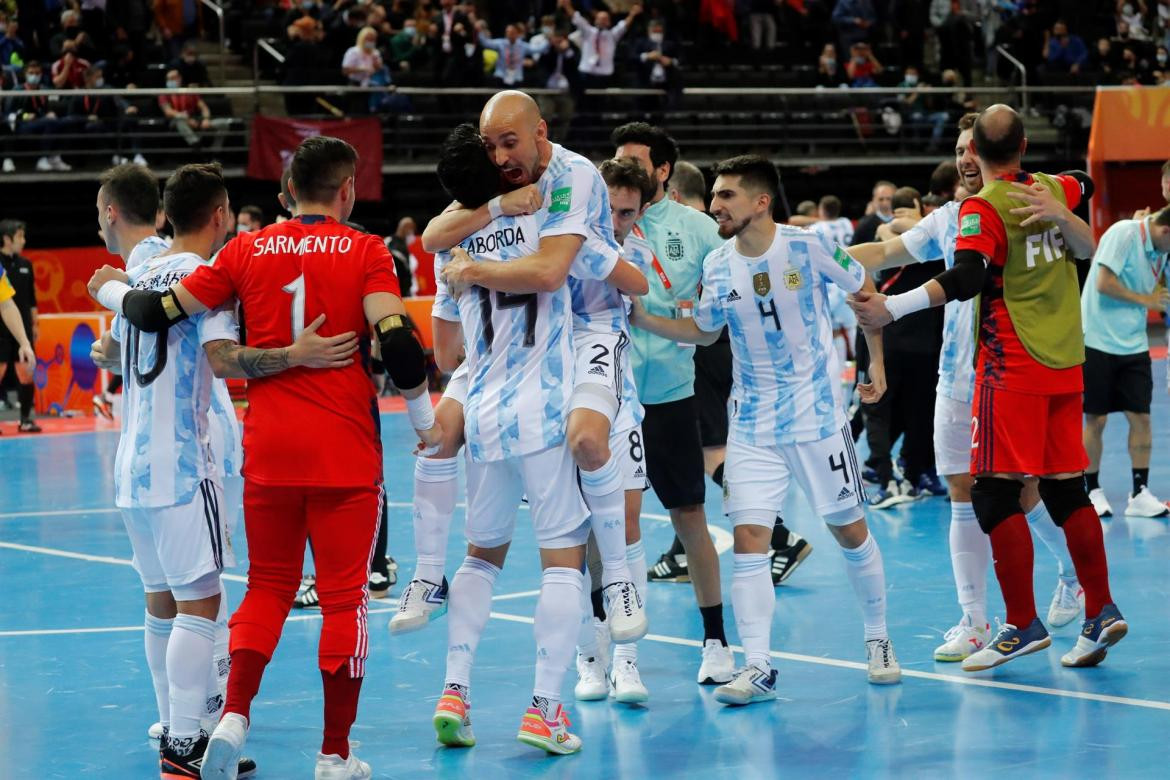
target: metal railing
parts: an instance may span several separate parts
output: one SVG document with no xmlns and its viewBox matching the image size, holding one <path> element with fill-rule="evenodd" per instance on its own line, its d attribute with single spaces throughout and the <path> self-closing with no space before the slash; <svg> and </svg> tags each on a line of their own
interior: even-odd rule
<svg viewBox="0 0 1170 780">
<path fill-rule="evenodd" d="M 259 38 L 256 42 L 253 49 L 253 83 L 259 86 L 261 79 L 261 56 L 262 52 L 280 65 L 285 64 L 286 58 L 273 44 L 274 39 L 268 38 Z M 261 93 L 257 91 L 254 97 L 254 111 L 258 113 L 260 109 L 260 101 Z"/>
<path fill-rule="evenodd" d="M 1006 47 L 1002 45 L 998 45 L 995 50 L 1013 65 L 1019 71 L 1021 82 L 1021 109 L 1025 114 L 1028 110 L 1028 101 L 1027 70 L 1023 63 L 1009 52 Z M 1046 91 L 1052 91 L 1051 89 Z"/>
<path fill-rule="evenodd" d="M 201 3 L 212 11 L 217 16 L 218 22 L 220 57 L 220 83 L 225 85 L 227 77 L 227 57 L 225 16 L 223 8 L 219 5 L 211 0 L 200 0 Z"/>
</svg>

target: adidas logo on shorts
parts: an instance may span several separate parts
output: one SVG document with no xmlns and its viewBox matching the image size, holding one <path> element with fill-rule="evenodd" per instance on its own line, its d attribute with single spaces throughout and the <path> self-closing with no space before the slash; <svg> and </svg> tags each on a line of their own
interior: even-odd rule
<svg viewBox="0 0 1170 780">
<path fill-rule="evenodd" d="M 839 501 L 841 501 L 851 497 L 854 493 L 847 487 L 843 487 L 839 493 L 837 499 Z"/>
<path fill-rule="evenodd" d="M 595 366 L 587 372 L 592 375 L 599 375 L 604 376 L 606 375 L 606 371 L 603 367 L 599 366 Z"/>
<path fill-rule="evenodd" d="M 727 302 L 732 302 L 741 300 L 741 297 L 735 289 L 732 289 L 726 298 Z"/>
<path fill-rule="evenodd" d="M 635 472 L 634 476 L 637 477 L 642 477 L 644 476 L 644 472 L 642 466 L 638 466 Z"/>
</svg>

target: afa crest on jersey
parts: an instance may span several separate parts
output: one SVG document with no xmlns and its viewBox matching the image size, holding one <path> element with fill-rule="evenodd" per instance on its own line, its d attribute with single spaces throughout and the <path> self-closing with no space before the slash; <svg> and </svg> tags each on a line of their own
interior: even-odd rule
<svg viewBox="0 0 1170 780">
<path fill-rule="evenodd" d="M 761 272 L 753 275 L 753 288 L 756 294 L 761 297 L 766 296 L 771 290 L 771 283 L 769 274 L 766 272 Z"/>
<path fill-rule="evenodd" d="M 681 261 L 684 257 L 684 250 L 682 240 L 677 234 L 670 234 L 665 244 L 666 254 L 667 258 L 672 261 Z"/>
<path fill-rule="evenodd" d="M 793 291 L 799 289 L 803 283 L 803 278 L 798 268 L 788 267 L 784 273 L 784 278 L 785 286 L 788 290 Z"/>
</svg>

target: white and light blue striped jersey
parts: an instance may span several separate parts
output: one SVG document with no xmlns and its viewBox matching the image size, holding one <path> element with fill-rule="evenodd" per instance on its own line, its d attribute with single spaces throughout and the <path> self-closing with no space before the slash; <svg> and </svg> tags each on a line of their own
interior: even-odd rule
<svg viewBox="0 0 1170 780">
<path fill-rule="evenodd" d="M 447 320 L 454 311 L 463 329 L 469 373 L 467 397 L 464 405 L 465 435 L 468 453 L 475 462 L 499 461 L 527 455 L 562 443 L 572 386 L 573 356 L 571 303 L 567 285 L 552 293 L 508 294 L 473 286 L 453 302 L 444 286 L 440 286 L 432 314 Z M 478 260 L 510 261 L 536 252 L 539 246 L 540 213 L 530 216 L 500 217 L 459 244 Z M 436 254 L 437 280 L 450 258 L 448 251 Z"/>
<path fill-rule="evenodd" d="M 111 334 L 120 342 L 123 358 L 124 396 L 121 436 L 115 462 L 116 505 L 121 508 L 152 508 L 181 505 L 192 501 L 201 481 L 224 476 L 212 452 L 209 411 L 215 378 L 202 346 L 211 341 L 240 339 L 234 311 L 224 308 L 198 314 L 160 334 L 141 333 L 120 315 L 115 318 Z M 205 262 L 195 254 L 186 253 L 154 257 L 130 271 L 130 285 L 136 289 L 166 290 Z"/>
<path fill-rule="evenodd" d="M 836 245 L 848 247 L 852 242 L 854 231 L 854 226 L 851 220 L 845 217 L 840 217 L 833 220 L 819 221 L 809 225 L 808 229 L 820 235 L 830 246 Z"/>
<path fill-rule="evenodd" d="M 974 299 L 967 301 L 950 301 L 945 304 L 943 338 L 939 366 L 938 393 L 961 403 L 969 403 L 973 400 L 975 376 L 974 361 Z M 943 258 L 947 269 L 953 268 L 958 229 L 959 201 L 951 201 L 934 210 L 901 237 L 908 252 L 920 262 L 928 262 Z"/>
<path fill-rule="evenodd" d="M 219 473 L 224 476 L 240 476 L 243 458 L 241 429 L 226 382 L 217 378 L 213 382 L 210 411 L 212 417 L 210 431 L 212 453 L 219 468 Z M 127 272 L 139 267 L 143 263 L 169 250 L 171 243 L 170 239 L 155 234 L 142 240 L 134 247 L 126 261 Z"/>
<path fill-rule="evenodd" d="M 734 238 L 707 256 L 704 262 L 701 298 L 693 316 L 701 330 L 713 332 L 727 325 L 733 358 L 733 380 L 729 412 L 731 439 L 755 446 L 775 446 L 822 440 L 839 432 L 845 423 L 839 360 L 834 349 L 827 286 L 834 283 L 850 293 L 860 290 L 865 280 L 865 269 L 842 248 L 830 245 L 814 232 L 779 224 L 772 244 L 762 256 L 750 259 L 737 252 Z"/>
</svg>

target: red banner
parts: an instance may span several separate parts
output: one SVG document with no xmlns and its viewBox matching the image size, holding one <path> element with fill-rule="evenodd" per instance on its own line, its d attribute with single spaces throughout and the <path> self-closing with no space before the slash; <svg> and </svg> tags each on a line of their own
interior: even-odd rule
<svg viewBox="0 0 1170 780">
<path fill-rule="evenodd" d="M 381 125 L 377 118 L 311 121 L 269 117 L 257 114 L 253 119 L 247 175 L 253 178 L 279 181 L 297 147 L 304 139 L 320 135 L 327 135 L 345 140 L 356 149 L 359 157 L 356 176 L 356 197 L 360 200 L 382 200 L 382 165 L 383 157 Z"/>
<path fill-rule="evenodd" d="M 96 311 L 102 308 L 89 296 L 86 286 L 94 271 L 105 263 L 120 268 L 124 265 L 119 257 L 111 254 L 102 246 L 89 247 L 27 250 L 23 253 L 33 262 L 38 308 L 40 313 L 55 313 Z"/>
</svg>

